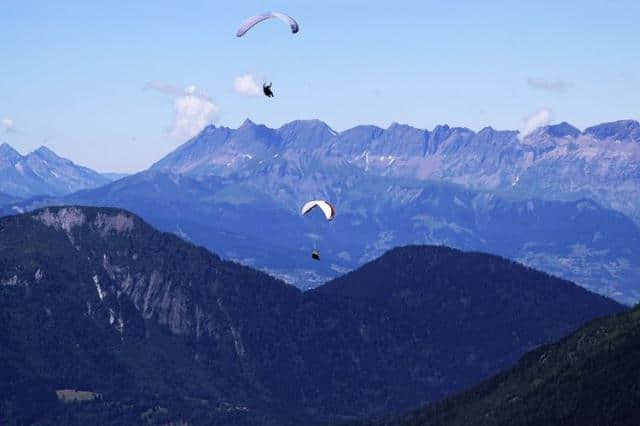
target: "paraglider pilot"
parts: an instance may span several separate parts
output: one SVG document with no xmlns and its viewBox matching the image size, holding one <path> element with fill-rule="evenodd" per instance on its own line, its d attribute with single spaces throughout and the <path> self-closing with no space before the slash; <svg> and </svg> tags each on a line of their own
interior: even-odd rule
<svg viewBox="0 0 640 426">
<path fill-rule="evenodd" d="M 272 91 L 271 90 L 272 83 L 270 81 L 269 85 L 265 84 L 263 84 L 263 91 L 265 96 L 270 97 L 274 97 L 274 95 Z"/>
<path fill-rule="evenodd" d="M 301 214 L 305 216 L 317 207 L 324 215 L 328 221 L 332 221 L 334 219 L 336 211 L 333 205 L 327 201 L 323 200 L 313 200 L 304 204 L 301 210 Z M 320 260 L 320 254 L 318 250 L 314 249 L 311 255 L 312 259 L 318 261 Z"/>
</svg>

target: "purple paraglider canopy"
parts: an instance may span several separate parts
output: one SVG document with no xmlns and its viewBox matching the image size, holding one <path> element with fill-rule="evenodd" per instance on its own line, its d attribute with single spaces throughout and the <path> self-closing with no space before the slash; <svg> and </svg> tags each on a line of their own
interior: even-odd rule
<svg viewBox="0 0 640 426">
<path fill-rule="evenodd" d="M 240 27 L 237 31 L 236 36 L 241 37 L 253 27 L 259 23 L 268 19 L 275 18 L 279 19 L 288 24 L 290 28 L 292 33 L 297 33 L 299 30 L 299 26 L 297 22 L 290 16 L 283 13 L 277 12 L 269 12 L 251 17 L 244 21 Z"/>
</svg>

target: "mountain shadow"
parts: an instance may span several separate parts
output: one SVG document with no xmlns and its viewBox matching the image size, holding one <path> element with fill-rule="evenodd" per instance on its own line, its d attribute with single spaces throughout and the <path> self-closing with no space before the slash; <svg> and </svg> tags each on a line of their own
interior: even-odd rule
<svg viewBox="0 0 640 426">
<path fill-rule="evenodd" d="M 527 354 L 512 368 L 466 392 L 446 399 L 427 408 L 394 418 L 358 424 L 395 426 L 516 425 L 640 425 L 640 308 L 636 307 L 631 311 L 593 321 L 559 342 L 541 347 Z"/>
</svg>

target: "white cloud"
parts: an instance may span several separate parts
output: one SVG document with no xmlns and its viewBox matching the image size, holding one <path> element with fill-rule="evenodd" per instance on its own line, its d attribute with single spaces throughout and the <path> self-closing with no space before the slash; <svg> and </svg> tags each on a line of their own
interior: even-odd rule
<svg viewBox="0 0 640 426">
<path fill-rule="evenodd" d="M 151 81 L 144 86 L 145 90 L 154 90 L 169 96 L 173 98 L 175 115 L 173 127 L 170 131 L 170 135 L 176 138 L 181 139 L 193 137 L 214 120 L 219 111 L 219 107 L 213 103 L 206 93 L 200 90 L 194 85 L 190 85 L 184 89 L 173 85 L 156 81 Z"/>
<path fill-rule="evenodd" d="M 574 83 L 568 81 L 557 79 L 559 80 L 551 80 L 543 78 L 537 77 L 527 77 L 527 84 L 532 88 L 549 92 L 559 93 L 563 93 L 567 91 Z"/>
<path fill-rule="evenodd" d="M 519 136 L 523 139 L 525 137 L 539 127 L 549 124 L 552 118 L 552 111 L 546 108 L 541 108 L 533 113 L 524 118 L 523 118 Z"/>
<path fill-rule="evenodd" d="M 3 117 L 0 121 L 0 128 L 6 133 L 15 132 L 16 130 L 14 121 L 11 118 L 7 117 Z"/>
<path fill-rule="evenodd" d="M 184 90 L 177 86 L 162 82 L 158 81 L 151 81 L 146 83 L 143 90 L 154 90 L 167 95 L 174 96 L 178 96 L 183 94 Z"/>
<path fill-rule="evenodd" d="M 234 79 L 234 90 L 238 93 L 250 96 L 256 96 L 260 95 L 261 91 L 260 87 L 255 80 L 254 76 L 251 74 L 245 74 L 240 76 L 239 76 Z"/>
<path fill-rule="evenodd" d="M 177 97 L 174 101 L 174 108 L 176 113 L 174 126 L 170 133 L 173 137 L 180 138 L 189 138 L 196 135 L 199 132 L 208 124 L 212 122 L 214 117 L 220 109 L 209 100 L 188 91 L 186 95 Z"/>
</svg>

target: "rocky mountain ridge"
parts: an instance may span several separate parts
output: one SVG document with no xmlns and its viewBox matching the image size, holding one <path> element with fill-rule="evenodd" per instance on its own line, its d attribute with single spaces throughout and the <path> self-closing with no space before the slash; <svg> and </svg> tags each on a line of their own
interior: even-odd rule
<svg viewBox="0 0 640 426">
<path fill-rule="evenodd" d="M 62 195 L 74 192 L 82 189 L 93 188 L 103 185 L 112 180 L 88 168 L 80 166 L 67 159 L 60 157 L 48 148 L 43 146 L 26 155 L 22 155 L 5 142 L 0 147 L 0 191 L 15 197 L 24 198 L 42 195 Z"/>
<path fill-rule="evenodd" d="M 467 187 L 541 199 L 574 200 L 588 197 L 605 206 L 621 211 L 640 223 L 640 205 L 634 201 L 640 199 L 640 124 L 632 120 L 623 120 L 590 127 L 581 132 L 566 122 L 542 127 L 523 137 L 517 131 L 501 131 L 488 127 L 476 132 L 461 127 L 437 126 L 430 131 L 396 123 L 385 129 L 374 126 L 359 126 L 337 133 L 320 120 L 294 121 L 274 130 L 247 120 L 237 129 L 209 126 L 198 135 L 152 166 L 152 169 L 196 176 L 210 175 L 261 178 L 270 174 L 304 174 L 316 171 L 320 167 L 331 170 L 354 168 L 376 175 L 457 183 Z"/>
</svg>

